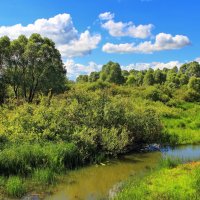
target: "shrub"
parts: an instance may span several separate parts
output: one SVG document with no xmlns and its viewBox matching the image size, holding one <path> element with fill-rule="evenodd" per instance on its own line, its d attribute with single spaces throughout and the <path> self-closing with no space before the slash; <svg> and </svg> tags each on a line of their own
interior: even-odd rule
<svg viewBox="0 0 200 200">
<path fill-rule="evenodd" d="M 146 98 L 151 100 L 154 101 L 159 101 L 164 102 L 164 103 L 169 101 L 170 100 L 169 96 L 159 89 L 154 87 L 149 87 L 146 92 Z"/>
</svg>

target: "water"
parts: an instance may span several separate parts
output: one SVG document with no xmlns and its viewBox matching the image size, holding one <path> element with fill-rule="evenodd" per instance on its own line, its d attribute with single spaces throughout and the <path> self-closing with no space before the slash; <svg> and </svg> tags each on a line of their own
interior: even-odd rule
<svg viewBox="0 0 200 200">
<path fill-rule="evenodd" d="M 140 153 L 128 155 L 120 159 L 113 160 L 105 165 L 95 165 L 83 168 L 75 171 L 71 171 L 64 179 L 64 183 L 56 188 L 55 194 L 46 198 L 45 200 L 95 200 L 108 195 L 109 190 L 115 185 L 120 182 L 126 180 L 130 176 L 136 176 L 146 170 L 150 167 L 154 167 L 158 162 L 160 158 L 167 155 L 168 156 L 177 157 L 182 159 L 186 159 L 195 160 L 200 159 L 200 145 L 191 145 L 187 146 L 183 146 L 177 147 L 173 149 L 169 148 L 162 149 L 161 152 L 144 153 Z"/>
</svg>

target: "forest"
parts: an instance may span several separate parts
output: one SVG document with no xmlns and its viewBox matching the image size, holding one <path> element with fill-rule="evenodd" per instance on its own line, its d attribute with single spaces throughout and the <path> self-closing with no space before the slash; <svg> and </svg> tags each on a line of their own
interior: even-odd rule
<svg viewBox="0 0 200 200">
<path fill-rule="evenodd" d="M 67 79 L 67 73 L 60 54 L 53 41 L 38 34 L 33 34 L 28 38 L 22 35 L 17 39 L 11 40 L 6 36 L 0 38 L 0 195 L 14 197 L 21 197 L 28 192 L 37 189 L 40 184 L 46 187 L 55 183 L 59 176 L 69 170 L 78 168 L 89 164 L 100 163 L 107 159 L 133 152 L 138 152 L 148 144 L 175 145 L 200 143 L 200 64 L 195 61 L 183 64 L 179 69 L 176 65 L 171 69 L 165 68 L 161 69 L 133 70 L 122 70 L 119 64 L 111 61 L 104 65 L 100 72 L 93 72 L 89 75 L 79 75 L 75 81 Z M 123 195 L 118 199 L 125 199 Z"/>
</svg>

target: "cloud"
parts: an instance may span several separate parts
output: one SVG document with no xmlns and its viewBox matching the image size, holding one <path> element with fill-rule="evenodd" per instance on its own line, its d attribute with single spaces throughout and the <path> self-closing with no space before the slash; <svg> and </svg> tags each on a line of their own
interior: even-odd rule
<svg viewBox="0 0 200 200">
<path fill-rule="evenodd" d="M 116 44 L 110 43 L 106 43 L 102 48 L 103 51 L 109 53 L 122 53 L 120 54 L 127 53 L 141 53 L 145 54 L 152 53 L 157 51 L 170 50 L 176 49 L 180 49 L 186 46 L 190 45 L 190 41 L 188 37 L 187 36 L 179 35 L 173 36 L 170 34 L 161 33 L 156 36 L 155 41 L 153 44 L 152 41 L 146 41 L 136 45 L 133 43 Z"/>
<path fill-rule="evenodd" d="M 199 57 L 195 59 L 195 61 L 200 63 L 200 57 Z"/>
<path fill-rule="evenodd" d="M 128 37 L 144 39 L 150 36 L 151 36 L 151 32 L 153 28 L 153 26 L 152 24 L 144 25 L 140 25 L 136 26 L 133 22 L 129 22 L 125 23 L 121 22 L 116 22 L 113 20 L 114 16 L 114 14 L 109 13 L 111 12 L 107 12 L 99 15 L 99 19 L 103 21 L 103 20 L 107 22 L 102 22 L 101 26 L 108 31 L 111 36 L 117 37 L 121 37 L 128 36 Z"/>
<path fill-rule="evenodd" d="M 115 15 L 114 14 L 109 12 L 104 12 L 106 13 L 102 13 L 99 15 L 99 19 L 102 20 L 109 20 L 113 19 Z"/>
<path fill-rule="evenodd" d="M 66 57 L 70 58 L 83 56 L 91 53 L 93 49 L 96 49 L 101 39 L 101 37 L 102 36 L 98 35 L 91 36 L 89 31 L 88 30 L 86 31 L 80 35 L 79 39 L 77 41 L 76 39 L 71 41 L 70 43 L 66 44 L 65 44 L 58 46 L 58 48 L 60 51 L 62 55 L 67 55 Z"/>
<path fill-rule="evenodd" d="M 88 63 L 88 65 L 78 64 L 80 63 L 75 63 L 74 60 L 70 59 L 69 59 L 64 63 L 67 70 L 67 76 L 71 79 L 73 80 L 77 78 L 80 74 L 83 75 L 88 75 L 92 72 L 96 71 L 100 71 L 102 66 L 103 65 L 96 64 L 96 63 L 91 61 L 91 62 Z"/>
<path fill-rule="evenodd" d="M 132 69 L 139 70 L 145 70 L 151 68 L 156 70 L 157 69 L 162 69 L 166 68 L 171 69 L 176 66 L 179 67 L 183 64 L 184 63 L 182 63 L 178 61 L 172 61 L 165 63 L 161 62 L 157 62 L 145 63 L 140 63 L 130 64 L 127 66 L 122 66 L 123 71 L 124 70 L 128 70 L 128 71 Z"/>
<path fill-rule="evenodd" d="M 0 26 L 0 36 L 8 35 L 11 39 L 16 39 L 19 35 L 23 34 L 27 36 L 28 37 L 33 33 L 38 33 L 53 40 L 56 44 L 57 48 L 62 51 L 62 55 L 64 58 L 68 58 L 85 55 L 89 53 L 94 49 L 98 47 L 97 46 L 101 39 L 101 36 L 97 34 L 93 35 L 90 34 L 88 30 L 84 32 L 79 34 L 75 27 L 74 27 L 72 19 L 70 15 L 65 13 L 63 14 L 59 14 L 51 18 L 47 19 L 40 19 L 36 20 L 33 24 L 29 24 L 26 26 L 21 25 L 23 24 L 18 24 L 11 26 Z M 82 48 L 84 43 L 88 45 L 87 46 L 86 48 Z"/>
</svg>

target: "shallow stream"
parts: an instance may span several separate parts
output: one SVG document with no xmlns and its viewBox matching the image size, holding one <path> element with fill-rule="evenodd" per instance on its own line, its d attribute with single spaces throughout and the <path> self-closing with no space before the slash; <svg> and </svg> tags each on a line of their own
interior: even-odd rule
<svg viewBox="0 0 200 200">
<path fill-rule="evenodd" d="M 163 148 L 160 152 L 140 153 L 134 153 L 123 157 L 119 159 L 114 159 L 106 163 L 102 163 L 101 165 L 94 165 L 82 168 L 78 170 L 72 171 L 66 176 L 66 179 L 63 184 L 57 186 L 56 193 L 45 198 L 45 200 L 94 200 L 101 199 L 108 195 L 109 191 L 118 183 L 126 180 L 130 176 L 136 176 L 141 173 L 150 168 L 155 166 L 163 156 L 169 156 L 193 161 L 199 159 L 200 159 L 200 145 L 188 145 L 186 146 L 181 146 L 174 148 Z"/>
</svg>

